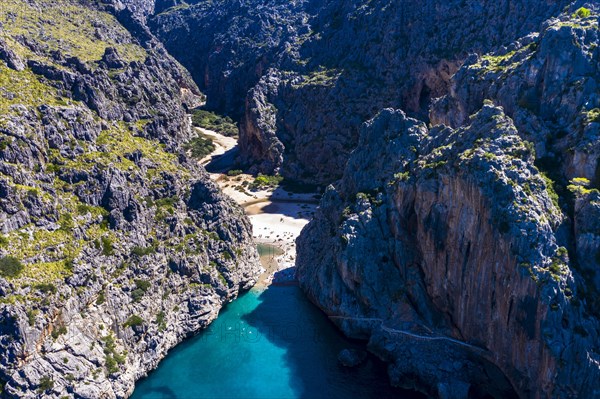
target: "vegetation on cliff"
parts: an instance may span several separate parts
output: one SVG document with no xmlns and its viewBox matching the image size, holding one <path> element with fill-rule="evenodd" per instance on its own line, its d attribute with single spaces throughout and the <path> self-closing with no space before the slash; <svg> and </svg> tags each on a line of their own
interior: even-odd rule
<svg viewBox="0 0 600 399">
<path fill-rule="evenodd" d="M 238 136 L 238 127 L 229 116 L 223 117 L 212 112 L 204 110 L 194 110 L 192 114 L 192 121 L 193 125 L 199 127 L 219 133 L 226 136 Z"/>
<path fill-rule="evenodd" d="M 219 193 L 204 171 L 186 156 L 183 144 L 194 137 L 183 105 L 195 107 L 200 94 L 187 75 L 148 32 L 110 5 L 72 0 L 6 0 L 0 12 L 0 242 L 0 339 L 4 343 L 0 368 L 3 395 L 29 398 L 74 395 L 82 397 L 124 397 L 131 391 L 133 383 L 185 336 L 209 324 L 223 303 L 235 297 L 240 288 L 252 285 L 260 268 L 247 221 L 239 208 Z M 222 252 L 235 254 L 224 260 Z"/>
</svg>

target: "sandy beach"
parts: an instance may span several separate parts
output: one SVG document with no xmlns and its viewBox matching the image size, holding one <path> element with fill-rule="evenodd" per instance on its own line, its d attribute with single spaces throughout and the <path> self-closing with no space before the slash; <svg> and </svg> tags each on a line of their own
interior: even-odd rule
<svg viewBox="0 0 600 399">
<path fill-rule="evenodd" d="M 217 157 L 222 155 L 233 148 L 237 145 L 237 140 L 233 137 L 229 137 L 221 135 L 213 131 L 197 127 L 194 128 L 201 134 L 212 139 L 215 146 L 215 150 L 210 154 L 203 158 L 199 162 L 204 165 L 209 163 L 213 157 Z"/>
<path fill-rule="evenodd" d="M 217 183 L 224 192 L 244 208 L 252 223 L 254 239 L 261 253 L 261 261 L 266 270 L 256 286 L 264 288 L 271 284 L 293 284 L 295 280 L 295 265 L 296 253 L 295 240 L 313 215 L 317 205 L 317 198 L 315 193 L 296 193 L 290 192 L 280 187 L 257 190 L 251 190 L 246 187 L 254 181 L 255 177 L 248 174 L 240 174 L 236 176 L 229 176 L 225 173 L 210 173 L 211 178 Z M 208 166 L 224 154 L 236 148 L 237 142 L 236 138 L 226 137 L 212 131 L 198 128 L 199 132 L 211 138 L 216 147 L 214 152 L 200 161 L 204 166 Z"/>
</svg>

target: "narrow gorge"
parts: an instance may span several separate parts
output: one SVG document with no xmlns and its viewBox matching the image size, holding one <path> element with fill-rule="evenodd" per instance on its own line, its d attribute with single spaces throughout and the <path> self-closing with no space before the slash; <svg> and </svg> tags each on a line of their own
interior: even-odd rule
<svg viewBox="0 0 600 399">
<path fill-rule="evenodd" d="M 0 398 L 9 398 L 376 398 L 600 398 L 600 5 L 597 1 L 355 0 L 0 0 Z M 301 334 L 289 335 L 291 325 Z"/>
</svg>

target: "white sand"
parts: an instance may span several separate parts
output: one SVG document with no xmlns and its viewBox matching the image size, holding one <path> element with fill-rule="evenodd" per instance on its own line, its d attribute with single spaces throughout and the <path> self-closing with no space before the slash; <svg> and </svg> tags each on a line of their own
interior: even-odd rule
<svg viewBox="0 0 600 399">
<path fill-rule="evenodd" d="M 272 269 L 271 266 L 259 286 L 265 286 L 271 283 L 274 272 L 295 266 L 296 253 L 295 240 L 304 226 L 308 223 L 316 208 L 315 195 L 311 193 L 305 194 L 290 193 L 280 188 L 251 191 L 243 187 L 244 182 L 251 183 L 255 178 L 250 175 L 229 176 L 219 173 L 212 173 L 211 178 L 219 185 L 222 190 L 245 209 L 253 226 L 253 233 L 255 242 L 277 246 L 283 250 L 283 254 L 275 258 Z M 205 165 L 215 156 L 222 155 L 237 145 L 236 139 L 223 136 L 217 133 L 203 129 L 199 129 L 203 134 L 212 138 L 216 148 L 213 153 L 201 161 Z"/>
<path fill-rule="evenodd" d="M 284 254 L 277 258 L 279 265 L 279 270 L 285 269 L 294 266 L 296 254 L 295 241 L 303 227 L 307 224 L 316 205 L 312 205 L 293 203 L 280 203 L 267 201 L 261 203 L 249 206 L 245 208 L 253 225 L 254 234 L 254 238 L 256 242 L 264 243 L 274 245 L 283 249 Z"/>
<path fill-rule="evenodd" d="M 237 140 L 233 137 L 227 137 L 219 134 L 213 131 L 204 129 L 203 128 L 195 127 L 196 130 L 203 135 L 211 138 L 215 146 L 215 150 L 210 154 L 203 158 L 199 161 L 203 166 L 209 163 L 213 157 L 222 155 L 229 150 L 237 145 Z"/>
</svg>

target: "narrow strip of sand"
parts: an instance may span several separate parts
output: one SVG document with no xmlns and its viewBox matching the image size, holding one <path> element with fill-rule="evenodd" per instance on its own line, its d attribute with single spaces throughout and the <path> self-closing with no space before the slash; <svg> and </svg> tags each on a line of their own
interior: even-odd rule
<svg viewBox="0 0 600 399">
<path fill-rule="evenodd" d="M 225 173 L 211 173 L 211 177 L 220 187 L 225 194 L 229 196 L 244 208 L 252 223 L 254 239 L 258 246 L 261 253 L 261 261 L 266 270 L 257 285 L 260 288 L 265 288 L 271 284 L 289 284 L 295 282 L 295 270 L 296 250 L 295 241 L 304 226 L 308 223 L 316 208 L 316 193 L 292 193 L 280 187 L 249 190 L 249 186 L 256 177 L 242 173 L 230 176 Z M 237 142 L 235 138 L 226 137 L 215 132 L 199 128 L 200 133 L 212 139 L 215 146 L 215 151 L 200 161 L 204 166 L 216 161 L 225 154 L 235 149 Z"/>
</svg>

